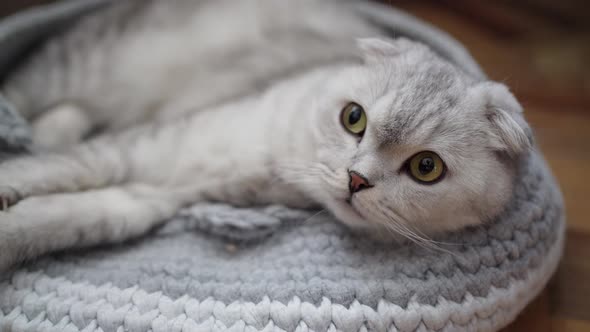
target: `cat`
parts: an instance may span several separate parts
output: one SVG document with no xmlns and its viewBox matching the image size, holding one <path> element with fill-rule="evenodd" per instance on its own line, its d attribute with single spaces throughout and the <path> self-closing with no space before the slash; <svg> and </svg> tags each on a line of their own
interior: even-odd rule
<svg viewBox="0 0 590 332">
<path fill-rule="evenodd" d="M 87 17 L 70 31 L 50 42 L 8 78 L 1 91 L 31 120 L 37 145 L 35 153 L 0 163 L 0 268 L 56 250 L 122 241 L 142 234 L 171 217 L 184 206 L 201 201 L 221 201 L 239 206 L 279 204 L 300 208 L 323 207 L 351 229 L 402 236 L 418 241 L 433 235 L 483 223 L 500 214 L 510 196 L 518 162 L 532 147 L 532 136 L 519 103 L 504 84 L 479 80 L 441 57 L 426 45 L 403 38 L 372 37 L 353 40 L 355 34 L 378 33 L 350 18 L 350 31 L 332 23 L 350 15 L 330 1 L 289 4 L 268 0 L 253 2 L 176 0 L 175 7 L 160 1 L 126 1 Z M 261 12 L 282 23 L 278 26 L 291 30 L 290 22 L 302 19 L 317 32 L 327 29 L 327 36 L 342 36 L 339 45 L 346 44 L 339 57 L 311 47 L 273 55 L 267 39 L 260 42 L 261 52 L 254 46 L 249 54 L 237 54 L 239 65 L 226 63 L 228 75 L 215 76 L 215 58 L 198 53 L 206 41 L 222 52 L 231 52 L 233 43 L 255 44 L 264 23 Z M 294 63 L 300 52 L 315 52 L 322 65 L 285 72 L 279 70 Z M 332 3 L 327 19 L 305 11 Z M 277 75 L 270 85 L 256 85 L 256 78 Z M 284 41 L 281 51 L 294 44 Z M 267 63 L 276 56 L 277 63 Z"/>
</svg>

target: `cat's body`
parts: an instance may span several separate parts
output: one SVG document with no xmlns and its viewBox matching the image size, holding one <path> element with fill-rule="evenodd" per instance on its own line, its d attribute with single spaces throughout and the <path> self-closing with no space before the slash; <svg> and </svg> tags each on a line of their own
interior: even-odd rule
<svg viewBox="0 0 590 332">
<path fill-rule="evenodd" d="M 206 2 L 178 0 L 171 3 L 133 1 L 87 19 L 72 33 L 55 41 L 8 80 L 4 88 L 7 96 L 32 121 L 40 152 L 0 164 L 1 197 L 12 206 L 0 214 L 0 267 L 57 249 L 118 241 L 137 236 L 176 213 L 181 207 L 204 199 L 242 205 L 277 203 L 298 207 L 322 206 L 353 227 L 393 230 L 413 238 L 481 223 L 499 213 L 509 196 L 517 158 L 531 145 L 519 105 L 502 85 L 478 81 L 440 58 L 424 46 L 404 40 L 392 42 L 375 39 L 361 41 L 359 52 L 351 39 L 376 32 L 351 18 L 346 24 L 331 24 L 349 15 L 332 2 L 307 1 L 304 5 L 287 5 L 281 1 Z M 409 177 L 410 159 L 421 151 L 434 151 L 446 162 L 439 181 L 426 184 Z M 268 25 L 293 30 L 289 22 L 304 18 L 311 32 L 292 35 L 299 40 L 284 40 L 280 31 L 265 31 L 265 14 L 284 23 Z M 361 105 L 368 124 L 360 131 L 342 125 L 344 111 L 350 104 Z M 337 45 L 350 45 L 337 53 L 320 47 L 322 30 L 328 36 L 341 38 Z M 237 50 L 235 62 L 218 64 L 215 55 L 233 51 Z M 323 66 L 307 69 L 296 54 L 301 52 Z M 312 15 L 311 10 L 327 4 L 334 10 L 324 15 Z M 233 67 L 216 76 L 221 65 Z M 101 130 L 83 143 L 79 140 Z M 212 53 L 201 53 L 200 46 Z"/>
<path fill-rule="evenodd" d="M 216 105 L 239 96 L 264 91 L 272 82 L 314 66 L 360 60 L 353 43 L 355 37 L 374 36 L 380 31 L 356 18 L 343 5 L 313 0 L 291 5 L 271 0 L 223 1 L 193 0 L 153 1 L 124 0 L 86 18 L 62 38 L 56 38 L 45 45 L 35 57 L 11 76 L 3 90 L 10 101 L 31 120 L 47 110 L 67 102 L 81 109 L 93 127 L 110 130 L 119 130 L 145 121 L 169 119 Z M 54 132 L 39 140 L 42 145 L 56 136 Z"/>
</svg>

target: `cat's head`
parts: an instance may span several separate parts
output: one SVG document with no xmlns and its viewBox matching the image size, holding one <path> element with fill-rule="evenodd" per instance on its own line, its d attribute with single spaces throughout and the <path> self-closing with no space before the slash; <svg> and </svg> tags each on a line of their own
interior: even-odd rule
<svg viewBox="0 0 590 332">
<path fill-rule="evenodd" d="M 532 145 L 531 132 L 523 117 L 521 106 L 505 86 L 499 83 L 477 81 L 456 67 L 441 58 L 426 46 L 407 40 L 364 39 L 358 42 L 364 58 L 363 64 L 353 69 L 343 71 L 317 101 L 317 118 L 314 124 L 319 164 L 307 174 L 311 181 L 304 181 L 305 191 L 313 195 L 343 222 L 356 227 L 375 226 L 407 234 L 428 235 L 485 222 L 500 213 L 510 197 L 518 158 L 529 151 Z"/>
</svg>

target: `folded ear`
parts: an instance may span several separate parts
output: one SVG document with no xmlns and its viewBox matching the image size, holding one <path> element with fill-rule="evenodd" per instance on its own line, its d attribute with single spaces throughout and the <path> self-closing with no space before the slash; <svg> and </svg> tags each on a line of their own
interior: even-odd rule
<svg viewBox="0 0 590 332">
<path fill-rule="evenodd" d="M 504 84 L 489 82 L 485 82 L 479 84 L 472 88 L 471 92 L 478 102 L 479 106 L 483 104 L 485 115 L 491 126 L 491 141 L 492 147 L 500 151 L 506 152 L 512 156 L 520 155 L 530 149 L 533 144 L 532 132 L 523 115 L 523 111 L 521 106 L 513 95 Z"/>
<path fill-rule="evenodd" d="M 427 46 L 414 42 L 406 38 L 389 39 L 387 38 L 360 38 L 356 40 L 357 46 L 362 52 L 364 60 L 371 63 L 384 58 L 396 56 L 414 49 L 423 49 Z"/>
</svg>

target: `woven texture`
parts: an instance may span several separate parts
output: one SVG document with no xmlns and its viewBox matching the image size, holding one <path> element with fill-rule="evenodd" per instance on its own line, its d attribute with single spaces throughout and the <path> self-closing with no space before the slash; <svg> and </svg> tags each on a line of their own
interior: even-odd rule
<svg viewBox="0 0 590 332">
<path fill-rule="evenodd" d="M 450 330 L 494 330 L 509 322 L 545 283 L 557 263 L 563 238 L 561 198 L 540 160 L 534 156 L 524 170 L 511 207 L 497 222 L 439 239 L 449 244 L 441 246 L 448 252 L 437 252 L 410 245 L 377 244 L 349 233 L 327 216 L 273 207 L 253 211 L 225 206 L 195 206 L 147 238 L 125 245 L 48 257 L 13 274 L 0 287 L 0 329 L 10 326 L 17 331 L 51 329 L 60 330 L 117 331 L 119 326 L 128 331 L 209 330 L 244 329 L 248 328 L 291 331 L 296 329 L 320 331 L 332 329 L 349 331 L 368 330 L 431 331 Z M 272 236 L 260 231 L 259 241 L 250 242 L 224 240 L 206 231 L 227 234 L 222 228 L 237 229 L 236 220 L 256 217 L 266 220 L 256 226 L 249 225 L 250 230 L 273 228 Z"/>
<path fill-rule="evenodd" d="M 183 211 L 174 219 L 145 237 L 122 245 L 56 254 L 0 276 L 0 331 L 295 331 L 495 331 L 510 322 L 545 284 L 557 265 L 563 245 L 564 221 L 561 195 L 539 152 L 533 152 L 522 164 L 511 204 L 497 220 L 482 227 L 466 230 L 440 238 L 442 250 L 432 251 L 412 244 L 400 245 L 373 241 L 351 233 L 325 213 L 287 209 L 279 206 L 239 209 L 224 205 L 196 205 Z M 26 124 L 5 104 L 6 112 L 0 114 L 0 135 L 8 147 L 24 147 L 28 145 Z M 447 54 L 464 54 L 450 49 Z M 420 22 L 412 19 L 411 24 L 420 26 Z"/>
</svg>

